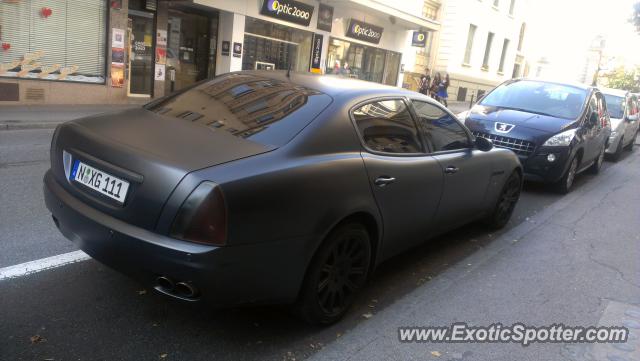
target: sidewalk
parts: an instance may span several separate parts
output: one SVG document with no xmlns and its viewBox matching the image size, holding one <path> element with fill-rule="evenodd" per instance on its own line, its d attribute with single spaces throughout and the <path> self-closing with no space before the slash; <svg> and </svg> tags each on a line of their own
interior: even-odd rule
<svg viewBox="0 0 640 361">
<path fill-rule="evenodd" d="M 640 217 L 640 195 L 636 181 L 640 176 L 640 154 L 632 153 L 622 161 L 604 169 L 603 174 L 588 179 L 585 183 L 532 218 L 502 235 L 487 246 L 378 313 L 368 315 L 368 319 L 312 356 L 313 361 L 335 360 L 366 361 L 382 360 L 503 361 L 580 360 L 585 361 L 616 360 L 640 360 L 640 306 L 640 262 L 640 225 L 637 221 Z M 631 332 L 627 343 L 537 343 L 524 347 L 515 343 L 403 343 L 399 341 L 398 326 L 449 326 L 456 322 L 465 322 L 471 325 L 486 326 L 497 323 L 509 325 L 519 322 L 537 327 L 558 324 L 573 326 L 627 326 Z"/>
<path fill-rule="evenodd" d="M 121 104 L 97 104 L 93 105 L 43 105 L 21 106 L 0 106 L 0 130 L 29 129 L 41 128 L 48 129 L 54 128 L 60 123 L 78 118 L 110 112 L 115 112 L 140 106 L 141 105 Z"/>
</svg>

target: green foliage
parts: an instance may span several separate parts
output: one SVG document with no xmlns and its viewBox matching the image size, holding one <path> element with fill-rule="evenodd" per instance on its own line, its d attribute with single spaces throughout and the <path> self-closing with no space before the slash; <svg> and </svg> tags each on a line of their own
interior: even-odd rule
<svg viewBox="0 0 640 361">
<path fill-rule="evenodd" d="M 640 76 L 640 72 L 636 69 L 630 71 L 626 71 L 624 67 L 620 67 L 606 74 L 602 77 L 607 79 L 607 86 L 610 88 L 626 90 L 633 92 L 640 92 L 640 84 L 638 80 L 638 76 Z"/>
</svg>

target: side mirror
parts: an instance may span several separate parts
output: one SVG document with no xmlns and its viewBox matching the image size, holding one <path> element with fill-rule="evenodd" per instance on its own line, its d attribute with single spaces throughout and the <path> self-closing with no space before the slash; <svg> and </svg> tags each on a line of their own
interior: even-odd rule
<svg viewBox="0 0 640 361">
<path fill-rule="evenodd" d="M 627 121 L 630 122 L 634 122 L 638 120 L 638 114 L 634 114 L 632 115 L 628 115 L 627 117 Z"/>
<path fill-rule="evenodd" d="M 493 147 L 493 143 L 489 140 L 485 138 L 481 137 L 476 137 L 475 140 L 475 145 L 477 149 L 485 152 L 489 151 L 494 148 Z"/>
</svg>

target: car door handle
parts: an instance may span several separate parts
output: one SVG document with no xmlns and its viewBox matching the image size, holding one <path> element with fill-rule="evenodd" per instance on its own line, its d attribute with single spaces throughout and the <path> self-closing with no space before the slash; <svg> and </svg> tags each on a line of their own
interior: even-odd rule
<svg viewBox="0 0 640 361">
<path fill-rule="evenodd" d="M 444 172 L 447 174 L 453 174 L 458 172 L 459 170 L 460 169 L 454 166 L 449 166 L 445 168 Z"/>
<path fill-rule="evenodd" d="M 392 177 L 385 176 L 381 176 L 376 179 L 375 179 L 374 183 L 375 185 L 380 187 L 384 187 L 394 182 L 395 182 L 396 178 Z"/>
</svg>

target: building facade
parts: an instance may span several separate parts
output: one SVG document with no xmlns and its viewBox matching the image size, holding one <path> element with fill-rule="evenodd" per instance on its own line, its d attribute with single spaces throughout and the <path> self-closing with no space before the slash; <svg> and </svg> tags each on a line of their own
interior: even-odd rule
<svg viewBox="0 0 640 361">
<path fill-rule="evenodd" d="M 384 84 L 402 86 L 404 81 L 404 67 L 414 68 L 416 57 L 402 55 L 415 53 L 416 49 L 432 45 L 432 34 L 441 28 L 435 18 L 422 17 L 424 0 L 409 0 L 389 4 L 385 1 L 369 0 L 191 0 L 183 1 L 132 0 L 3 0 L 0 6 L 0 104 L 62 104 L 137 103 L 164 96 L 202 80 L 227 72 L 252 69 L 305 71 L 343 75 Z"/>
<path fill-rule="evenodd" d="M 524 51 L 527 38 L 526 9 L 528 0 L 445 0 L 442 7 L 442 24 L 441 31 L 435 35 L 434 46 L 437 51 L 431 72 L 449 73 L 450 77 L 449 98 L 453 100 L 466 101 L 477 98 L 507 79 L 529 75 Z"/>
</svg>

